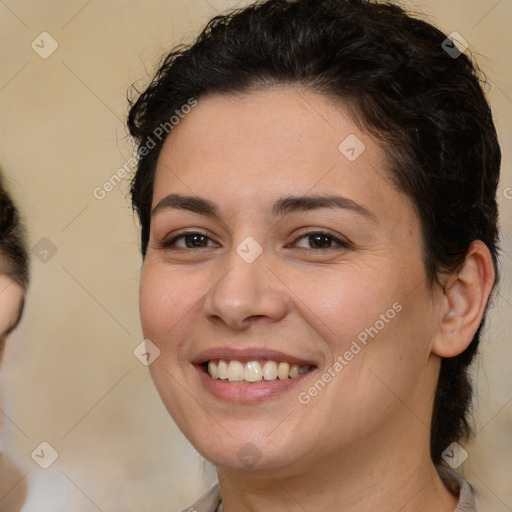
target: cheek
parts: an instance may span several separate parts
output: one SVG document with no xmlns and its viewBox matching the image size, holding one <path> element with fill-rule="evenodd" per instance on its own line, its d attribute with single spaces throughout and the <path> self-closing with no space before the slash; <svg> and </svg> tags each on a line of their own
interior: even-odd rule
<svg viewBox="0 0 512 512">
<path fill-rule="evenodd" d="M 173 326 L 179 327 L 180 323 L 184 320 L 194 298 L 192 283 L 180 276 L 179 272 L 174 272 L 158 269 L 149 262 L 145 262 L 140 280 L 139 299 L 140 318 L 144 336 L 158 344 L 173 336 Z"/>
<path fill-rule="evenodd" d="M 370 391 L 376 397 L 380 388 L 383 394 L 387 393 L 385 384 L 379 383 L 379 378 L 404 395 L 417 377 L 423 372 L 429 356 L 430 341 L 435 331 L 435 323 L 431 308 L 426 308 L 430 298 L 420 288 L 411 294 L 411 286 L 402 280 L 402 276 L 382 268 L 380 272 L 371 272 L 369 267 L 343 270 L 321 279 L 312 279 L 304 282 L 300 295 L 304 305 L 303 313 L 319 336 L 320 343 L 327 341 L 333 362 L 342 360 L 333 389 L 339 386 L 354 391 L 355 396 L 362 394 L 363 402 L 369 398 L 365 394 Z M 414 277 L 410 271 L 408 281 Z"/>
<path fill-rule="evenodd" d="M 141 323 L 143 331 L 145 337 L 151 339 L 165 328 L 165 324 L 167 321 L 167 312 L 169 311 L 168 302 L 170 297 L 168 293 L 165 293 L 165 287 L 164 283 L 155 279 L 154 272 L 143 271 L 140 282 L 139 295 L 139 306 Z"/>
<path fill-rule="evenodd" d="M 160 349 L 160 354 L 149 367 L 152 378 L 165 406 L 174 419 L 184 428 L 179 421 L 184 421 L 189 413 L 187 407 L 187 395 L 182 391 L 187 388 L 184 377 L 179 370 L 180 366 L 180 361 L 183 357 L 183 348 L 190 334 L 190 320 L 188 314 L 193 315 L 193 302 L 198 300 L 190 293 L 191 288 L 190 282 L 178 271 L 171 272 L 168 268 L 152 266 L 151 259 L 146 258 L 140 280 L 139 295 L 139 305 L 141 324 L 144 338 L 150 340 Z"/>
<path fill-rule="evenodd" d="M 303 302 L 307 307 L 304 312 L 311 311 L 306 315 L 316 323 L 319 332 L 325 340 L 331 340 L 331 349 L 338 354 L 342 354 L 349 349 L 351 342 L 358 339 L 363 343 L 386 331 L 400 314 L 397 310 L 401 308 L 397 301 L 400 296 L 395 283 L 382 274 L 378 275 L 366 268 L 348 268 L 324 275 L 319 274 L 317 279 L 312 279 L 304 282 L 300 294 Z"/>
<path fill-rule="evenodd" d="M 154 264 L 149 258 L 144 264 L 143 270 L 141 275 L 139 293 L 139 307 L 141 324 L 144 338 L 149 339 L 160 349 L 161 357 L 157 360 L 160 364 L 166 364 L 173 366 L 187 359 L 189 342 L 194 333 L 204 301 L 206 291 L 210 289 L 211 284 L 208 280 L 208 273 L 201 272 L 196 270 L 187 272 L 183 267 L 177 266 L 173 267 L 162 264 Z"/>
</svg>

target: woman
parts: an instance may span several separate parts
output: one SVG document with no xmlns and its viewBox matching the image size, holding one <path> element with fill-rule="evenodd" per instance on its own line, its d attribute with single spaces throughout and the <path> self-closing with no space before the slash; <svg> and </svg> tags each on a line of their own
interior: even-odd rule
<svg viewBox="0 0 512 512">
<path fill-rule="evenodd" d="M 150 85 L 132 105 L 127 126 L 138 144 L 139 164 L 132 185 L 132 203 L 140 218 L 143 262 L 140 287 L 141 321 L 149 352 L 156 355 L 149 369 L 163 402 L 182 432 L 205 459 L 216 466 L 219 483 L 186 510 L 263 511 L 286 510 L 475 511 L 472 486 L 451 469 L 463 463 L 465 452 L 459 443 L 469 437 L 468 412 L 472 393 L 467 369 L 476 353 L 489 299 L 497 278 L 498 244 L 496 190 L 499 178 L 500 150 L 491 113 L 470 58 L 434 26 L 407 15 L 399 6 L 363 0 L 268 0 L 213 19 L 192 46 L 178 48 L 167 56 Z"/>
<path fill-rule="evenodd" d="M 3 353 L 5 342 L 9 335 L 16 327 L 21 319 L 24 303 L 24 297 L 29 283 L 29 272 L 28 255 L 25 244 L 24 233 L 17 210 L 11 198 L 4 187 L 2 175 L 0 170 L 0 362 Z M 8 454 L 4 453 L 0 444 L 0 510 L 17 511 L 21 509 L 26 497 L 26 483 L 23 478 L 23 474 Z M 4 421 L 4 415 L 0 414 L 0 443 Z"/>
</svg>

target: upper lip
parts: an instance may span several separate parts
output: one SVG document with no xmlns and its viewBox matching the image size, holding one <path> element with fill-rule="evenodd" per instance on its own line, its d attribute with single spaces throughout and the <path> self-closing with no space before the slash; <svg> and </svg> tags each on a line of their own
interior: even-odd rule
<svg viewBox="0 0 512 512">
<path fill-rule="evenodd" d="M 232 360 L 239 361 L 243 363 L 258 360 L 269 360 L 279 362 L 287 362 L 291 364 L 297 364 L 301 366 L 317 366 L 317 363 L 307 358 L 299 357 L 276 350 L 264 348 L 254 348 L 236 349 L 225 347 L 214 347 L 200 352 L 192 361 L 193 364 L 203 364 L 211 360 Z"/>
</svg>

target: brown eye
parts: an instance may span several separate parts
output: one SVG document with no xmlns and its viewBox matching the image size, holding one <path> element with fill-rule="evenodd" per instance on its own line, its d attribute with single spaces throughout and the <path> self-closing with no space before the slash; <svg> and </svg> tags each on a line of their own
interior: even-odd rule
<svg viewBox="0 0 512 512">
<path fill-rule="evenodd" d="M 315 247 L 312 248 L 330 248 L 333 241 L 332 237 L 322 234 L 317 234 L 315 235 L 308 235 L 308 241 L 311 246 L 312 243 Z"/>
<path fill-rule="evenodd" d="M 208 241 L 211 239 L 206 235 L 199 232 L 187 232 L 179 235 L 175 237 L 168 241 L 164 242 L 163 246 L 167 248 L 190 249 L 199 248 L 199 249 L 207 247 Z M 176 243 L 180 240 L 184 240 L 182 244 Z"/>
<path fill-rule="evenodd" d="M 307 247 L 297 245 L 301 248 L 307 250 L 330 249 L 335 249 L 336 246 L 332 247 L 334 242 L 338 247 L 347 248 L 351 245 L 347 242 L 338 238 L 327 232 L 311 232 L 301 236 L 294 241 L 295 245 L 299 240 L 306 239 Z"/>
</svg>

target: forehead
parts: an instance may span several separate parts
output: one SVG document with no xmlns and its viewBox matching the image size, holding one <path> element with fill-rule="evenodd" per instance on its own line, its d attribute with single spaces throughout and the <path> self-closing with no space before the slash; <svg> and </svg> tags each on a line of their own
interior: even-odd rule
<svg viewBox="0 0 512 512">
<path fill-rule="evenodd" d="M 326 194 L 336 191 L 357 201 L 375 205 L 378 213 L 379 205 L 385 209 L 390 201 L 408 202 L 390 183 L 388 158 L 380 143 L 356 125 L 341 102 L 306 89 L 275 88 L 245 94 L 231 95 L 212 95 L 198 101 L 197 106 L 176 125 L 165 141 L 158 160 L 154 186 L 153 207 L 171 191 L 191 195 L 214 196 L 221 203 L 235 202 L 240 205 L 269 203 L 292 192 Z"/>
</svg>

